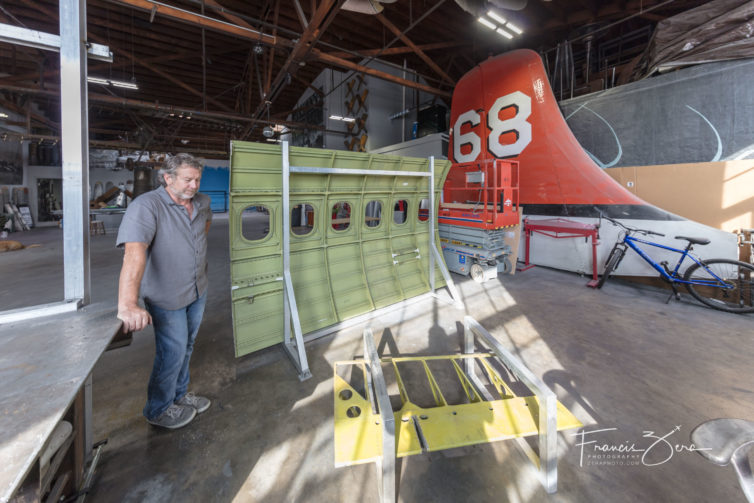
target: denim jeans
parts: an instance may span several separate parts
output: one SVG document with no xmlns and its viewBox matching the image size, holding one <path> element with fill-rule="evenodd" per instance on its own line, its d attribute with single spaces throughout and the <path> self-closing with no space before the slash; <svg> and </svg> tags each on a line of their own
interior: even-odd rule
<svg viewBox="0 0 754 503">
<path fill-rule="evenodd" d="M 175 310 L 167 310 L 145 301 L 146 310 L 151 314 L 155 337 L 156 354 L 148 386 L 148 397 L 143 413 L 146 418 L 152 420 L 159 416 L 174 402 L 186 394 L 189 382 L 189 364 L 195 339 L 201 323 L 207 296 L 206 290 L 197 300 L 183 308 Z"/>
</svg>

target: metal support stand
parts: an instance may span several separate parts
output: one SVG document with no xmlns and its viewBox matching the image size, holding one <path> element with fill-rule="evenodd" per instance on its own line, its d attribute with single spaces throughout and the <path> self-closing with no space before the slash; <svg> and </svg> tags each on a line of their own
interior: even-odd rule
<svg viewBox="0 0 754 503">
<path fill-rule="evenodd" d="M 430 227 L 429 240 L 430 249 L 429 264 L 429 276 L 431 293 L 435 293 L 435 279 L 434 275 L 435 271 L 435 259 L 439 265 L 449 291 L 454 301 L 455 308 L 463 309 L 464 305 L 459 293 L 452 279 L 443 259 L 436 246 L 435 239 L 435 211 L 434 170 L 434 156 L 430 156 L 430 163 L 429 196 L 429 223 Z"/>
<path fill-rule="evenodd" d="M 382 454 L 381 461 L 377 463 L 378 474 L 378 487 L 380 494 L 380 500 L 384 503 L 394 503 L 396 490 L 395 474 L 396 464 L 395 429 L 395 419 L 381 367 L 381 362 L 375 347 L 373 335 L 371 329 L 366 329 L 363 334 L 364 344 L 364 356 L 368 363 L 371 382 L 378 407 L 382 426 Z"/>
<path fill-rule="evenodd" d="M 434 278 L 434 268 L 436 259 L 456 307 L 463 308 L 463 303 L 456 287 L 435 244 L 434 205 L 434 156 L 429 158 L 429 172 L 329 168 L 315 167 L 290 166 L 289 145 L 287 141 L 282 141 L 282 148 L 283 238 L 284 325 L 285 329 L 284 340 L 284 348 L 294 364 L 302 381 L 311 377 L 304 345 L 303 335 L 290 272 L 290 235 L 291 231 L 290 214 L 290 175 L 298 173 L 344 175 L 391 176 L 410 177 L 424 177 L 428 179 L 429 187 L 429 230 L 428 243 L 430 251 L 429 256 L 429 269 L 430 289 L 433 295 L 435 291 Z M 291 332 L 291 321 L 293 325 L 293 338 Z"/>
<path fill-rule="evenodd" d="M 539 455 L 537 455 L 526 442 L 519 438 L 519 445 L 539 470 L 540 481 L 547 492 L 551 494 L 557 492 L 557 425 L 556 406 L 557 400 L 555 394 L 517 358 L 505 348 L 471 316 L 464 316 L 464 353 L 473 353 L 475 335 L 481 339 L 517 378 L 521 380 L 529 389 L 533 391 L 539 402 L 540 411 L 538 415 L 539 445 Z M 478 378 L 467 360 L 466 372 L 479 389 L 485 391 Z"/>
<path fill-rule="evenodd" d="M 537 233 L 558 239 L 580 237 L 587 239 L 591 238 L 592 256 L 592 279 L 585 285 L 595 289 L 598 283 L 597 264 L 597 247 L 599 243 L 599 226 L 592 224 L 584 224 L 560 218 L 540 220 L 529 220 L 528 218 L 524 220 L 525 244 L 525 266 L 519 270 L 523 271 L 527 270 L 535 266 L 529 264 L 530 246 L 530 242 L 532 234 Z"/>
<path fill-rule="evenodd" d="M 583 426 L 556 398 L 555 394 L 517 358 L 507 350 L 471 316 L 465 316 L 464 321 L 463 355 L 412 357 L 380 357 L 377 352 L 372 329 L 363 330 L 364 359 L 336 363 L 334 371 L 335 427 L 335 466 L 346 466 L 367 462 L 376 462 L 381 503 L 395 503 L 397 492 L 396 458 L 417 454 L 514 438 L 537 468 L 540 481 L 549 494 L 557 491 L 557 430 Z M 435 402 L 434 407 L 420 407 L 408 398 L 410 394 L 397 366 L 398 362 L 415 362 L 423 365 Z M 435 377 L 427 364 L 428 360 L 445 361 L 453 366 L 466 395 L 465 403 L 448 403 Z M 402 404 L 400 409 L 394 411 L 388 394 L 382 364 L 392 367 Z M 519 382 L 527 387 L 534 396 L 517 396 L 499 372 L 492 366 L 492 362 L 505 368 Z M 364 375 L 364 392 L 358 391 L 345 381 L 339 367 L 353 366 L 351 373 L 361 369 Z M 523 437 L 538 435 L 538 449 L 533 449 Z M 490 351 L 481 353 L 474 350 L 477 336 Z M 485 375 L 488 383 L 481 382 Z"/>
<path fill-rule="evenodd" d="M 303 339 L 303 335 L 290 272 L 290 180 L 289 147 L 287 142 L 282 142 L 282 174 L 283 196 L 283 243 L 284 295 L 284 348 L 297 370 L 301 381 L 308 379 L 312 376 L 308 366 L 308 362 Z M 293 325 L 295 343 L 291 336 L 291 321 Z"/>
</svg>

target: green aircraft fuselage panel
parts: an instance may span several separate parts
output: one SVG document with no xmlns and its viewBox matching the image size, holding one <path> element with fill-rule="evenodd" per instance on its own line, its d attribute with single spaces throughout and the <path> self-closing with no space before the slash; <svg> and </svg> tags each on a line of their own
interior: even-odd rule
<svg viewBox="0 0 754 503">
<path fill-rule="evenodd" d="M 421 294 L 429 291 L 429 223 L 427 219 L 429 177 L 292 173 L 288 182 L 291 217 L 290 244 L 290 271 L 303 333 L 308 333 Z M 233 317 L 236 357 L 282 342 L 284 337 L 283 254 L 283 212 L 282 147 L 276 145 L 232 141 L 230 183 L 230 247 Z M 425 159 L 295 147 L 290 147 L 290 166 L 346 169 L 429 172 L 430 161 Z M 441 190 L 451 163 L 445 160 L 435 160 L 435 225 Z M 436 266 L 436 286 L 443 285 L 441 270 Z M 440 250 L 439 236 L 435 233 L 436 248 Z"/>
</svg>

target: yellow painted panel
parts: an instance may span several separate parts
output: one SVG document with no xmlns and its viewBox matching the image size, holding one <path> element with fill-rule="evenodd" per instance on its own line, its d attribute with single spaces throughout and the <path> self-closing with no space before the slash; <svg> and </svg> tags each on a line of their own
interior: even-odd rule
<svg viewBox="0 0 754 503">
<path fill-rule="evenodd" d="M 430 408 L 423 408 L 407 401 L 400 410 L 394 413 L 396 428 L 396 457 L 403 457 L 421 453 L 421 446 L 411 416 L 417 416 L 429 452 L 539 434 L 538 421 L 539 402 L 535 396 L 528 396 Z M 336 373 L 334 377 L 334 399 L 335 403 L 334 424 L 335 466 L 339 467 L 375 461 L 381 457 L 382 432 L 379 414 L 373 414 L 369 400 L 360 394 Z M 581 427 L 582 423 L 558 401 L 557 404 L 557 431 Z M 348 409 L 360 412 L 354 417 L 349 417 Z"/>
</svg>

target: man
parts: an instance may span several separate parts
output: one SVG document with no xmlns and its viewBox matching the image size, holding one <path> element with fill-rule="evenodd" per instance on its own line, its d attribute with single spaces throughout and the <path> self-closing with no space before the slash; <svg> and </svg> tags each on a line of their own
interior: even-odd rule
<svg viewBox="0 0 754 503">
<path fill-rule="evenodd" d="M 117 247 L 124 247 L 124 260 L 119 281 L 118 316 L 127 331 L 140 331 L 150 322 L 154 327 L 156 350 L 153 369 L 149 380 L 147 401 L 143 413 L 149 423 L 169 429 L 180 428 L 190 423 L 196 415 L 208 409 L 211 401 L 188 392 L 190 357 L 202 318 L 207 294 L 207 236 L 212 218 L 209 196 L 198 193 L 203 166 L 190 154 L 178 154 L 168 160 L 158 174 L 162 186 L 135 199 L 128 208 L 118 232 Z M 140 288 L 146 310 L 138 305 Z"/>
</svg>

